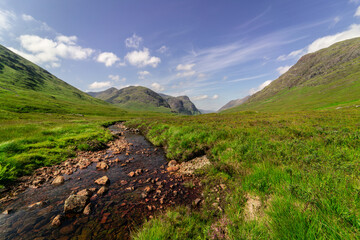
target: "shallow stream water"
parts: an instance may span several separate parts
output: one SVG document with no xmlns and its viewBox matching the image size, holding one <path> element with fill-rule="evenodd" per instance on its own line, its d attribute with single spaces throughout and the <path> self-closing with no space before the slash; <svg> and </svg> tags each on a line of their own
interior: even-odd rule
<svg viewBox="0 0 360 240">
<path fill-rule="evenodd" d="M 187 189 L 182 183 L 188 179 L 181 176 L 171 175 L 163 169 L 167 162 L 163 149 L 156 148 L 142 136 L 123 129 L 118 124 L 108 128 L 115 134 L 120 133 L 131 146 L 130 151 L 126 153 L 113 154 L 109 149 L 103 157 L 110 155 L 114 156 L 109 160 L 119 159 L 118 163 L 112 163 L 107 171 L 98 171 L 95 162 L 85 169 L 79 170 L 70 175 L 64 175 L 65 183 L 57 187 L 47 182 L 39 188 L 29 188 L 17 196 L 17 199 L 4 204 L 0 209 L 13 209 L 8 215 L 0 214 L 0 239 L 32 239 L 43 240 L 58 239 L 62 240 L 73 239 L 128 239 L 131 232 L 146 219 L 164 210 L 170 206 L 181 204 L 191 204 L 194 199 L 199 196 L 199 191 Z M 110 179 L 109 191 L 103 196 L 91 199 L 92 210 L 90 215 L 78 214 L 64 214 L 64 201 L 72 193 L 94 187 L 100 189 L 93 181 L 105 175 Z M 60 227 L 51 226 L 52 219 L 59 214 L 63 214 L 65 218 Z M 140 197 L 145 186 L 151 186 L 154 190 L 146 198 Z M 142 168 L 143 174 L 129 178 L 128 173 Z M 42 203 L 29 208 L 33 204 L 38 202 Z M 128 181 L 126 185 L 123 180 Z M 124 164 L 129 159 L 128 163 Z"/>
</svg>

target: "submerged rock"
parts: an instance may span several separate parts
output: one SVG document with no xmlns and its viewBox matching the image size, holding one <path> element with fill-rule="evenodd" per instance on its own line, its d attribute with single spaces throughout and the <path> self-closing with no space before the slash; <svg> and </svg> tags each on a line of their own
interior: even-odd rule
<svg viewBox="0 0 360 240">
<path fill-rule="evenodd" d="M 85 215 L 89 215 L 91 212 L 91 203 L 87 204 L 83 211 L 83 212 Z"/>
<path fill-rule="evenodd" d="M 62 221 L 62 216 L 61 215 L 57 215 L 52 221 L 51 224 L 52 226 L 56 226 L 57 227 L 61 225 Z"/>
<path fill-rule="evenodd" d="M 54 185 L 58 185 L 63 184 L 65 180 L 63 176 L 58 176 L 53 180 L 52 184 Z"/>
<path fill-rule="evenodd" d="M 66 213 L 70 212 L 77 213 L 81 213 L 85 207 L 88 202 L 89 198 L 88 196 L 75 195 L 71 195 L 65 200 L 64 207 L 64 212 Z"/>
<path fill-rule="evenodd" d="M 96 180 L 95 179 L 95 183 L 99 185 L 105 185 L 110 183 L 110 181 L 108 177 L 106 176 L 104 176 L 100 178 Z"/>
<path fill-rule="evenodd" d="M 3 214 L 6 215 L 11 214 L 9 213 L 13 212 L 13 209 L 5 209 L 7 210 L 3 211 Z"/>
<path fill-rule="evenodd" d="M 105 186 L 103 186 L 98 190 L 97 195 L 100 196 L 104 195 L 108 190 L 109 189 Z"/>
</svg>

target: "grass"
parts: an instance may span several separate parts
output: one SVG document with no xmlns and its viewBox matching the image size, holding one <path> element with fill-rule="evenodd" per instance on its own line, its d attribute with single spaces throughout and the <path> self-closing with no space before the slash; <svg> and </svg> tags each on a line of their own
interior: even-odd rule
<svg viewBox="0 0 360 240">
<path fill-rule="evenodd" d="M 226 110 L 226 112 L 235 112 L 247 110 L 270 111 L 293 111 L 314 110 L 335 109 L 339 107 L 350 107 L 360 105 L 360 52 L 356 50 L 360 47 L 360 37 L 337 43 L 329 47 L 313 53 L 304 56 L 287 72 L 274 81 L 267 87 L 251 96 L 248 101 L 239 106 Z"/>
<path fill-rule="evenodd" d="M 132 236 L 136 239 L 194 239 L 358 239 L 360 232 L 360 110 L 356 107 L 334 111 L 316 111 L 277 113 L 259 113 L 250 111 L 230 114 L 212 114 L 193 117 L 168 117 L 162 116 L 138 119 L 134 119 L 128 122 L 129 126 L 139 127 L 152 143 L 165 147 L 168 158 L 183 161 L 205 153 L 214 165 L 204 173 L 205 201 L 202 213 L 189 213 L 175 209 L 147 223 Z M 264 207 L 262 210 L 263 214 L 257 220 L 249 221 L 244 218 L 247 193 L 259 196 Z M 213 193 L 211 189 L 221 183 L 225 183 L 229 190 L 220 194 Z M 219 197 L 222 212 L 213 207 L 214 201 Z M 189 222 L 196 222 L 199 227 L 190 227 Z"/>
</svg>

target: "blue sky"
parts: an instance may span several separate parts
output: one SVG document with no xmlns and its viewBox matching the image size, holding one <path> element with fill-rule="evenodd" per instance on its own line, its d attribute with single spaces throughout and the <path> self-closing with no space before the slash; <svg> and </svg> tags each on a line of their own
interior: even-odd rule
<svg viewBox="0 0 360 240">
<path fill-rule="evenodd" d="M 156 91 L 176 96 L 187 95 L 191 98 L 198 108 L 216 110 L 231 100 L 244 97 L 259 90 L 284 73 L 303 55 L 327 47 L 336 42 L 360 36 L 360 0 L 304 0 L 300 1 L 286 0 L 223 1 L 213 0 L 108 0 L 101 1 L 95 0 L 1 0 L 0 5 L 0 43 L 13 51 L 38 64 L 70 84 L 84 91 L 98 91 L 113 87 L 119 88 L 131 85 L 140 85 L 148 87 Z"/>
</svg>

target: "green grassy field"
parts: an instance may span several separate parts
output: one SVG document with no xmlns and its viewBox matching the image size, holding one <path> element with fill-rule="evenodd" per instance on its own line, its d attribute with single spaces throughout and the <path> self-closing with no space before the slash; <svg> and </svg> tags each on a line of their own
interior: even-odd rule
<svg viewBox="0 0 360 240">
<path fill-rule="evenodd" d="M 190 212 L 185 208 L 174 209 L 146 223 L 143 228 L 133 234 L 134 239 L 359 239 L 360 233 L 360 109 L 355 107 L 347 110 L 329 111 L 317 111 L 278 113 L 259 113 L 251 111 L 231 114 L 212 114 L 193 117 L 157 117 L 130 120 L 128 125 L 140 128 L 150 141 L 157 145 L 165 147 L 168 158 L 182 161 L 206 153 L 212 163 L 212 167 L 198 174 L 203 175 L 205 201 L 201 212 Z M 246 218 L 247 199 L 260 199 L 261 205 L 253 220 Z M 218 192 L 213 190 L 221 183 L 225 183 L 228 189 Z"/>
</svg>

